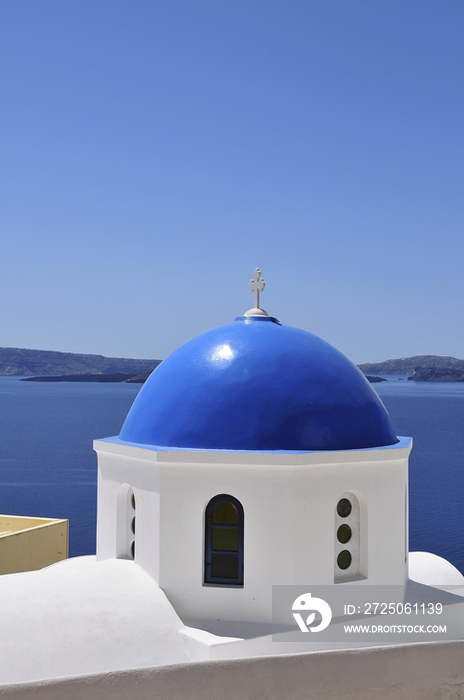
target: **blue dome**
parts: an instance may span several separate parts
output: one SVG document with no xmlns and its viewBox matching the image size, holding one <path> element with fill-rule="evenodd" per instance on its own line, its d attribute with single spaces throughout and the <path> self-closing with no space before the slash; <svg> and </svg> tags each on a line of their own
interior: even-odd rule
<svg viewBox="0 0 464 700">
<path fill-rule="evenodd" d="M 265 450 L 282 451 L 344 450 L 387 446 L 397 442 L 385 407 L 361 371 L 343 355 L 327 343 L 311 333 L 281 324 L 272 317 L 237 317 L 235 321 L 202 334 L 177 349 L 154 370 L 139 393 L 126 419 L 119 436 L 122 441 L 174 448 L 261 451 Z"/>
</svg>

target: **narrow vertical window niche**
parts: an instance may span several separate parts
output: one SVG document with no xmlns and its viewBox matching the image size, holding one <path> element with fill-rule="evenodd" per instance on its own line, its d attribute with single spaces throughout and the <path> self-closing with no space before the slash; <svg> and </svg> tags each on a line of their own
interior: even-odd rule
<svg viewBox="0 0 464 700">
<path fill-rule="evenodd" d="M 364 498 L 359 494 L 352 492 L 345 492 L 336 503 L 334 518 L 334 530 L 335 534 L 334 551 L 334 582 L 352 581 L 367 578 L 367 508 Z"/>
<path fill-rule="evenodd" d="M 205 515 L 205 546 L 204 569 L 204 583 L 218 585 L 232 585 L 243 586 L 244 580 L 243 562 L 244 538 L 244 512 L 241 503 L 231 495 L 221 494 L 211 499 L 206 508 Z"/>
<path fill-rule="evenodd" d="M 408 488 L 407 477 L 406 479 L 405 488 L 404 511 L 404 549 L 405 563 L 407 564 L 408 560 L 409 546 L 409 509 Z"/>
<path fill-rule="evenodd" d="M 136 500 L 133 490 L 129 484 L 123 484 L 120 488 L 117 500 L 117 531 L 116 554 L 117 558 L 126 559 L 135 559 L 135 544 L 136 522 Z"/>
</svg>

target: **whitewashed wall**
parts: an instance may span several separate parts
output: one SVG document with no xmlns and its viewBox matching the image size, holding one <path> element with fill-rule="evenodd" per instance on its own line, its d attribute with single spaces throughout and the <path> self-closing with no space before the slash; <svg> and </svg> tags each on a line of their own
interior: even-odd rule
<svg viewBox="0 0 464 700">
<path fill-rule="evenodd" d="M 0 686 L 0 696 L 12 700 L 62 700 L 67 697 L 82 700 L 181 700 L 250 700 L 256 698 L 264 700 L 379 700 L 456 700 L 464 696 L 464 642 L 448 642 L 362 650 L 286 656 L 235 661 L 214 662 L 110 673 L 11 686 Z"/>
<path fill-rule="evenodd" d="M 97 558 L 101 560 L 116 556 L 117 495 L 122 484 L 128 483 L 133 489 L 137 503 L 136 560 L 159 584 L 183 620 L 190 623 L 211 619 L 271 623 L 271 600 L 272 584 L 334 584 L 335 530 L 334 514 L 337 502 L 348 490 L 357 493 L 365 505 L 363 543 L 367 553 L 364 564 L 367 575 L 359 584 L 403 585 L 407 578 L 407 560 L 405 552 L 407 521 L 406 507 L 407 467 L 411 441 L 405 439 L 394 447 L 358 451 L 306 453 L 162 452 L 103 441 L 94 443 L 99 456 L 99 485 Z M 217 494 L 230 494 L 242 503 L 245 515 L 244 587 L 203 586 L 204 515 L 207 502 Z"/>
</svg>

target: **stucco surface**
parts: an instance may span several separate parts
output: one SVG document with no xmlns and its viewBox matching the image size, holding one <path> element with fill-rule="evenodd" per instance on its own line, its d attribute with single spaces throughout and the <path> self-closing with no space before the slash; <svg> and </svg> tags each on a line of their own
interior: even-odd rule
<svg viewBox="0 0 464 700">
<path fill-rule="evenodd" d="M 1 624 L 0 651 L 0 684 L 11 683 L 96 672 L 108 672 L 116 669 L 177 663 L 191 660 L 184 639 L 178 632 L 183 626 L 164 594 L 149 575 L 133 562 L 121 560 L 95 562 L 95 557 L 81 557 L 64 561 L 40 571 L 0 576 Z"/>
<path fill-rule="evenodd" d="M 273 643 L 271 638 L 250 638 L 237 644 L 210 634 L 187 630 L 158 585 L 134 562 L 118 560 L 96 562 L 94 557 L 81 557 L 56 564 L 41 571 L 0 577 L 2 632 L 0 640 L 0 695 L 51 699 L 55 697 L 92 698 L 108 697 L 155 698 L 181 697 L 206 699 L 216 697 L 223 684 L 222 698 L 318 698 L 351 698 L 355 690 L 357 700 L 371 698 L 381 687 L 385 698 L 434 698 L 440 688 L 440 700 L 450 697 L 464 684 L 464 647 L 462 643 L 407 645 L 382 649 L 331 650 L 295 655 L 302 649 Z M 250 637 L 243 631 L 238 624 L 236 636 Z M 423 675 L 419 671 L 422 663 L 426 664 Z M 427 581 L 433 580 L 433 565 Z M 275 673 L 275 683 L 269 680 Z M 410 666 L 404 661 L 411 658 Z"/>
<path fill-rule="evenodd" d="M 445 559 L 432 553 L 426 552 L 409 552 L 409 578 L 413 581 L 433 586 L 464 586 L 464 577 L 458 569 Z"/>
<path fill-rule="evenodd" d="M 174 666 L 157 669 L 142 669 L 58 680 L 47 683 L 0 687 L 0 696 L 14 700 L 61 700 L 68 697 L 74 700 L 180 700 L 257 700 L 408 700 L 457 700 L 464 697 L 464 642 L 450 642 L 445 644 L 430 644 L 351 651 L 298 655 Z"/>
</svg>

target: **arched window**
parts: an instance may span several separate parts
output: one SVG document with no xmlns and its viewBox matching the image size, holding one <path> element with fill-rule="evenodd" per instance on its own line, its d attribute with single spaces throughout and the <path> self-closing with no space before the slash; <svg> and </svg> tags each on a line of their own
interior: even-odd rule
<svg viewBox="0 0 464 700">
<path fill-rule="evenodd" d="M 211 499 L 206 508 L 205 517 L 205 565 L 204 582 L 219 585 L 243 585 L 244 580 L 243 569 L 244 517 L 243 507 L 239 501 L 230 495 L 222 494 Z"/>
</svg>

